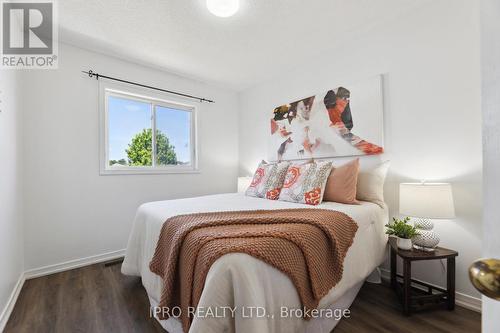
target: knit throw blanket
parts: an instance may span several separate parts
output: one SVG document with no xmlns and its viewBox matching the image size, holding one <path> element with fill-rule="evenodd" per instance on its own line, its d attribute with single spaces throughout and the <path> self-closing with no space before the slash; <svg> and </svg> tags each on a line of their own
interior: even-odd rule
<svg viewBox="0 0 500 333">
<path fill-rule="evenodd" d="M 340 280 L 343 272 L 343 262 L 347 252 L 353 241 L 358 226 L 350 217 L 341 212 L 323 209 L 300 208 L 294 209 L 199 213 L 171 217 L 163 225 L 153 258 L 150 264 L 151 271 L 162 278 L 163 286 L 159 307 L 173 308 L 180 305 L 182 313 L 180 318 L 185 332 L 188 332 L 192 318 L 188 317 L 188 307 L 196 307 L 200 299 L 207 274 L 212 264 L 223 255 L 230 253 L 245 253 L 261 260 L 281 271 L 290 278 L 297 290 L 303 306 L 307 309 L 315 309 L 320 301 Z M 164 314 L 159 319 L 167 319 Z"/>
</svg>

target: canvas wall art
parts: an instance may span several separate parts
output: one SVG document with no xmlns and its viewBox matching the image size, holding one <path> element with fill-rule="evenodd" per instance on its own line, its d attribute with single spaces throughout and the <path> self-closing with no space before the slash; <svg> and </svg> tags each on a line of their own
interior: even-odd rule
<svg viewBox="0 0 500 333">
<path fill-rule="evenodd" d="M 382 89 L 382 77 L 379 75 L 358 84 L 352 85 L 338 86 L 331 89 L 303 99 L 279 106 L 274 109 L 270 122 L 270 131 L 269 144 L 270 160 L 286 160 L 379 154 L 383 153 L 383 112 Z"/>
</svg>

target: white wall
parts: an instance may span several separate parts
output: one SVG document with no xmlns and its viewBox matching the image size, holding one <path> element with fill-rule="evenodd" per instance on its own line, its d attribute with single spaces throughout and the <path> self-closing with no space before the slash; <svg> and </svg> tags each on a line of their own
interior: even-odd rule
<svg viewBox="0 0 500 333">
<path fill-rule="evenodd" d="M 481 54 L 482 94 L 483 126 L 483 178 L 484 182 L 483 195 L 484 199 L 483 204 L 483 256 L 487 258 L 495 258 L 500 259 L 500 207 L 498 203 L 500 196 L 500 80 L 500 43 L 498 39 L 500 32 L 500 3 L 496 0 L 481 0 Z M 483 332 L 500 332 L 500 302 L 483 297 L 483 318 L 482 322 Z"/>
<path fill-rule="evenodd" d="M 19 278 L 24 269 L 23 238 L 23 232 L 21 196 L 21 174 L 22 166 L 20 162 L 21 154 L 21 144 L 19 132 L 20 104 L 19 86 L 20 82 L 18 72 L 7 70 L 0 70 L 0 180 L 0 332 L 4 323 L 2 319 L 6 320 L 2 313 Z"/>
<path fill-rule="evenodd" d="M 481 256 L 481 129 L 479 55 L 479 8 L 476 2 L 469 0 L 436 0 L 405 17 L 389 22 L 341 45 L 334 45 L 330 53 L 312 56 L 308 64 L 302 64 L 292 71 L 244 92 L 240 97 L 240 175 L 248 174 L 260 160 L 267 157 L 266 149 L 270 115 L 274 107 L 342 84 L 354 83 L 377 74 L 384 74 L 385 129 L 386 154 L 382 158 L 392 160 L 392 165 L 386 188 L 386 198 L 393 214 L 397 214 L 398 182 L 411 180 L 448 181 L 453 183 L 457 215 L 454 221 L 436 221 L 436 229 L 442 240 L 440 245 L 458 250 L 457 273 L 457 291 L 478 298 L 478 294 L 468 281 L 467 268 L 473 260 Z M 415 277 L 443 286 L 447 280 L 444 270 L 439 262 L 415 263 Z M 303 41 L 297 41 L 297 45 L 309 46 Z"/>
<path fill-rule="evenodd" d="M 26 256 L 26 268 L 29 269 L 118 250 L 125 248 L 136 208 L 144 202 L 223 192 L 235 191 L 238 159 L 237 114 L 237 97 L 235 93 L 183 78 L 70 46 L 60 45 L 59 69 L 52 71 L 32 71 L 25 76 L 24 96 L 29 96 L 24 106 L 24 172 Z M 141 175 L 99 176 L 98 117 L 98 83 L 80 72 L 91 68 L 100 73 L 201 96 L 216 100 L 215 104 L 201 104 L 198 109 L 199 157 L 200 174 Z"/>
</svg>

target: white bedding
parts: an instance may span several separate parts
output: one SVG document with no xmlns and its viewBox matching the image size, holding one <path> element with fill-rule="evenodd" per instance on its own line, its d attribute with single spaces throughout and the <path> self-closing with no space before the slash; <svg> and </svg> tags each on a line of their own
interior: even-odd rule
<svg viewBox="0 0 500 333">
<path fill-rule="evenodd" d="M 325 202 L 318 206 L 307 206 L 299 204 L 248 197 L 238 193 L 233 193 L 147 203 L 139 207 L 134 222 L 122 267 L 122 274 L 140 276 L 153 306 L 157 305 L 160 296 L 162 283 L 161 279 L 149 271 L 149 263 L 153 255 L 162 225 L 168 217 L 182 214 L 200 212 L 267 209 L 306 208 L 323 208 L 341 211 L 352 217 L 359 227 L 351 247 L 348 252 L 344 262 L 344 270 L 342 279 L 320 302 L 319 308 L 330 308 L 348 292 L 356 294 L 361 282 L 383 261 L 387 239 L 384 233 L 384 225 L 387 220 L 387 209 L 372 203 L 364 202 L 359 205 L 347 205 L 331 202 Z M 200 332 L 207 333 L 233 332 L 244 333 L 256 332 L 269 333 L 310 331 L 312 326 L 318 327 L 317 319 L 306 321 L 300 318 L 280 318 L 280 307 L 301 308 L 300 299 L 292 282 L 286 275 L 266 263 L 242 253 L 235 253 L 222 256 L 212 266 L 207 276 L 204 289 L 198 306 L 206 309 L 226 306 L 239 308 L 255 306 L 265 308 L 269 316 L 274 315 L 274 318 L 244 318 L 240 316 L 219 318 L 194 318 L 190 329 L 192 333 Z M 183 332 L 180 323 L 175 317 L 160 323 L 170 333 Z"/>
</svg>

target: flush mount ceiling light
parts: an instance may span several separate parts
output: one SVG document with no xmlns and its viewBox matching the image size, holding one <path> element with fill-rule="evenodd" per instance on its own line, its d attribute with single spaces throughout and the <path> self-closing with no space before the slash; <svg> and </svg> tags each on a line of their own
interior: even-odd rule
<svg viewBox="0 0 500 333">
<path fill-rule="evenodd" d="M 214 15 L 220 17 L 229 17 L 233 15 L 238 11 L 239 7 L 239 0 L 207 0 L 206 3 L 208 10 Z"/>
</svg>

